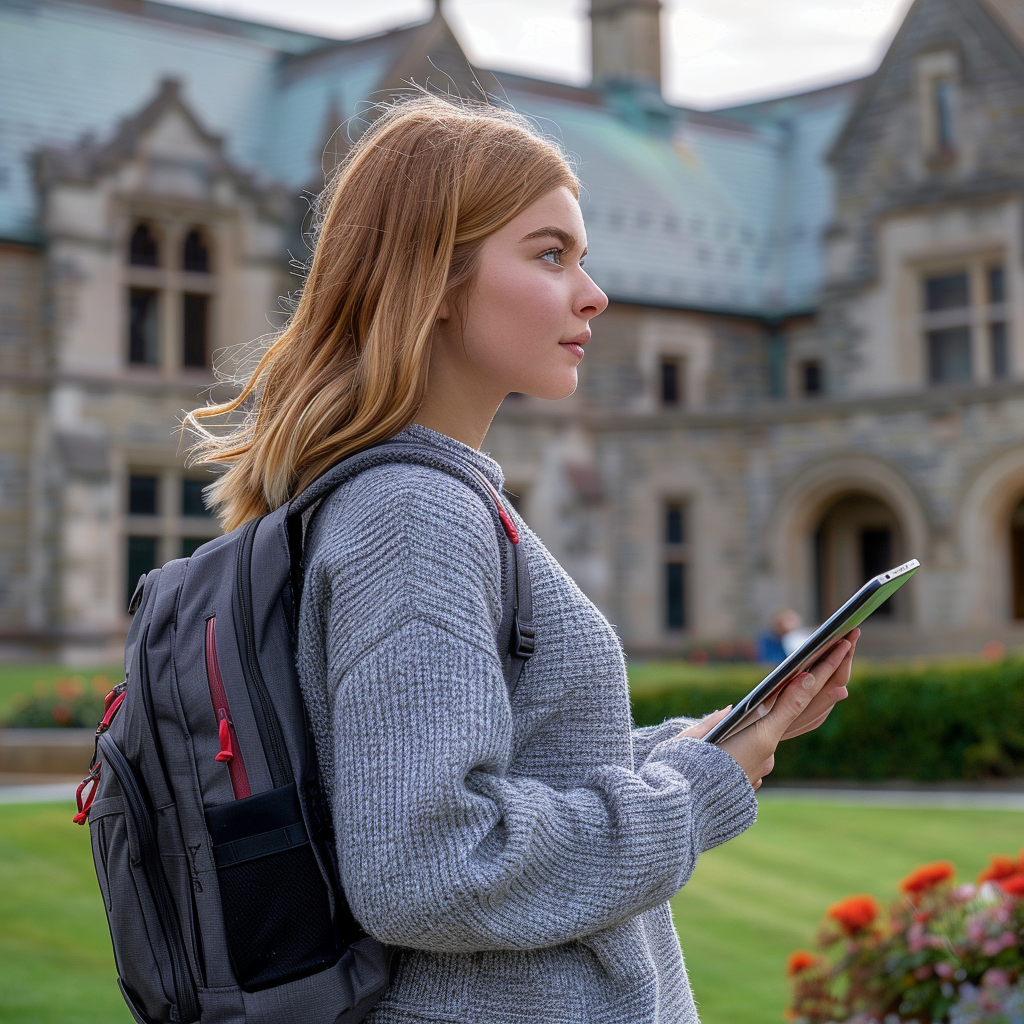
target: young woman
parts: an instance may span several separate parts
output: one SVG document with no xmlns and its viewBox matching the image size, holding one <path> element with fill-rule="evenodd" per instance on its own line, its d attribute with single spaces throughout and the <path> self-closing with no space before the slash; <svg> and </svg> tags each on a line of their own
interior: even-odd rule
<svg viewBox="0 0 1024 1024">
<path fill-rule="evenodd" d="M 845 693 L 856 634 L 785 692 L 768 715 L 718 748 L 699 739 L 717 718 L 633 729 L 622 648 L 613 628 L 518 517 L 514 519 L 532 576 L 536 648 L 510 700 L 496 638 L 502 611 L 502 555 L 492 513 L 474 489 L 430 465 L 390 464 L 368 470 L 336 490 L 317 512 L 309 531 L 298 643 L 299 672 L 335 817 L 342 882 L 353 911 L 367 932 L 400 950 L 390 990 L 368 1019 L 373 1024 L 557 1024 L 697 1021 L 667 901 L 687 882 L 700 852 L 732 838 L 755 821 L 755 792 L 781 738 L 814 728 Z M 587 245 L 577 180 L 561 151 L 513 113 L 422 97 L 391 106 L 362 136 L 324 197 L 314 257 L 297 309 L 236 401 L 202 414 L 249 409 L 244 426 L 204 443 L 206 458 L 229 464 L 215 491 L 228 529 L 284 503 L 345 456 L 396 434 L 456 454 L 502 488 L 501 466 L 479 451 L 497 407 L 512 390 L 555 400 L 573 393 L 593 320 L 609 301 L 582 268 Z"/>
</svg>

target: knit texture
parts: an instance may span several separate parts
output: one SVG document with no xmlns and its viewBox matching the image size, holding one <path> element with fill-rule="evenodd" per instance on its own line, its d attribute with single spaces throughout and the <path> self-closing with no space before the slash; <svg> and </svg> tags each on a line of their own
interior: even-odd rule
<svg viewBox="0 0 1024 1024">
<path fill-rule="evenodd" d="M 496 639 L 502 608 L 501 537 L 491 511 L 473 489 L 435 467 L 394 464 L 370 469 L 340 487 L 321 507 L 310 528 L 299 630 L 298 670 L 334 815 L 341 879 L 352 910 L 367 932 L 401 950 L 391 985 L 368 1024 L 632 1024 L 681 1024 L 698 1020 L 667 902 L 688 880 L 700 853 L 739 834 L 755 820 L 753 789 L 735 761 L 716 746 L 675 737 L 685 722 L 633 729 L 623 653 L 614 629 L 517 515 L 515 521 L 531 571 L 537 646 L 510 701 Z M 452 451 L 477 466 L 500 489 L 504 477 L 494 460 L 446 436 L 415 424 L 399 435 Z"/>
</svg>

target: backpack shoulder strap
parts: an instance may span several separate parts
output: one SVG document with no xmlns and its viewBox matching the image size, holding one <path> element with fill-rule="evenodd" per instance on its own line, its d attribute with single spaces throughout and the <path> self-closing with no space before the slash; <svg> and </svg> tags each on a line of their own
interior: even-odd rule
<svg viewBox="0 0 1024 1024">
<path fill-rule="evenodd" d="M 479 469 L 457 455 L 420 442 L 389 440 L 353 455 L 328 470 L 287 506 L 287 531 L 292 559 L 292 589 L 296 615 L 301 591 L 305 539 L 312 517 L 323 501 L 341 484 L 372 467 L 396 462 L 423 465 L 449 473 L 480 494 L 494 513 L 497 525 L 507 541 L 502 558 L 502 572 L 508 571 L 508 585 L 504 589 L 503 613 L 499 633 L 500 642 L 507 644 L 503 667 L 510 696 L 514 691 L 525 665 L 535 650 L 535 630 L 533 620 L 532 593 L 527 557 L 521 547 L 519 535 L 498 491 Z"/>
</svg>

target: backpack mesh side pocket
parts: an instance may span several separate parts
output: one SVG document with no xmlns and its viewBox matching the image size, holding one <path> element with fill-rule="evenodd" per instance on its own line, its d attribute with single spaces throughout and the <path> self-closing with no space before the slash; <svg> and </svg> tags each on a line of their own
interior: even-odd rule
<svg viewBox="0 0 1024 1024">
<path fill-rule="evenodd" d="M 341 953 L 331 913 L 332 902 L 304 824 L 295 783 L 206 810 L 206 819 L 212 840 L 230 961 L 240 988 L 252 993 L 318 972 L 336 963 Z"/>
</svg>

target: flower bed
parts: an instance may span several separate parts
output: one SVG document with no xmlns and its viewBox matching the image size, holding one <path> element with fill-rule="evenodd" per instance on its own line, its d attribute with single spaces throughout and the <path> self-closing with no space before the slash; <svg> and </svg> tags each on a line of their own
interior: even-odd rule
<svg viewBox="0 0 1024 1024">
<path fill-rule="evenodd" d="M 956 884 L 954 866 L 945 860 L 922 866 L 900 881 L 901 896 L 884 915 L 873 896 L 853 895 L 829 907 L 817 939 L 818 953 L 799 950 L 790 955 L 786 968 L 792 982 L 793 998 L 787 1017 L 798 1024 L 910 1024 L 1024 1024 L 1024 849 L 1017 858 L 996 854 L 974 884 Z"/>
<path fill-rule="evenodd" d="M 30 692 L 15 694 L 11 699 L 11 709 L 4 726 L 16 729 L 95 728 L 104 711 L 104 697 L 113 688 L 114 682 L 108 675 L 98 674 L 92 676 L 70 675 L 59 678 L 52 682 L 41 679 L 34 683 Z"/>
</svg>

